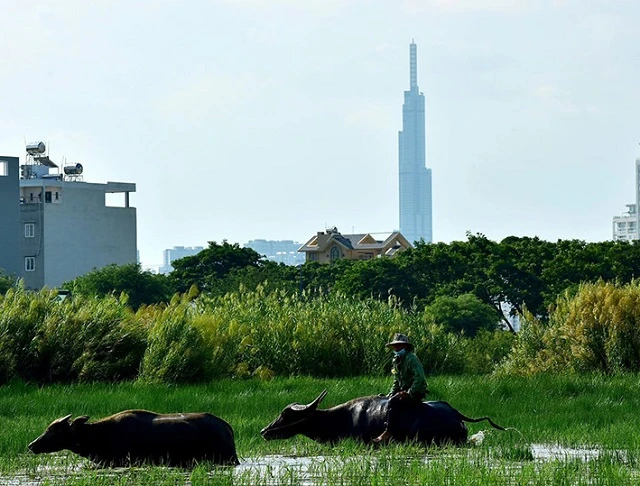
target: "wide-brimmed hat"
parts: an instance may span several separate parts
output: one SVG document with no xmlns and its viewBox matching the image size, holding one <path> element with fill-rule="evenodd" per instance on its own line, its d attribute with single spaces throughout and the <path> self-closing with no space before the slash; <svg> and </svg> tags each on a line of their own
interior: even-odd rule
<svg viewBox="0 0 640 486">
<path fill-rule="evenodd" d="M 391 341 L 385 345 L 388 347 L 390 347 L 394 345 L 401 344 L 405 345 L 410 349 L 408 350 L 413 350 L 414 346 L 410 342 L 407 336 L 401 333 L 395 333 L 393 337 L 392 341 Z"/>
</svg>

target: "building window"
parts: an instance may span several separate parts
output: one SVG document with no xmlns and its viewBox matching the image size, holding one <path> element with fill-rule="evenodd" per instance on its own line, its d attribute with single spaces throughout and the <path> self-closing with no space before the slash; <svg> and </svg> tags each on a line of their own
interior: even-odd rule
<svg viewBox="0 0 640 486">
<path fill-rule="evenodd" d="M 46 191 L 45 194 L 45 203 L 51 203 L 52 201 L 52 195 L 51 191 Z"/>
<path fill-rule="evenodd" d="M 313 252 L 309 253 L 308 252 L 309 260 L 309 261 L 314 262 L 318 261 L 318 254 Z"/>
<path fill-rule="evenodd" d="M 8 162 L 6 161 L 0 160 L 0 176 L 8 176 Z"/>
<path fill-rule="evenodd" d="M 35 257 L 25 257 L 25 271 L 27 272 L 31 272 L 35 271 Z"/>
<path fill-rule="evenodd" d="M 330 251 L 330 258 L 333 262 L 333 260 L 337 260 L 341 258 L 341 252 L 339 247 L 337 246 L 333 246 Z"/>
<path fill-rule="evenodd" d="M 33 223 L 27 223 L 24 225 L 25 233 L 25 238 L 33 238 L 35 235 L 35 224 Z"/>
</svg>

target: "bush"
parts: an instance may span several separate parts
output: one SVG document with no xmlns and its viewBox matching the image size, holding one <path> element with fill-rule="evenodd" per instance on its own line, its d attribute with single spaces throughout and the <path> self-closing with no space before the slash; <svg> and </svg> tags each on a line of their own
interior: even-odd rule
<svg viewBox="0 0 640 486">
<path fill-rule="evenodd" d="M 466 340 L 459 335 L 448 332 L 444 327 L 431 323 L 423 322 L 407 328 L 408 337 L 415 346 L 415 353 L 420 359 L 427 374 L 450 374 L 463 373 L 465 370 L 465 356 Z"/>
<path fill-rule="evenodd" d="M 139 377 L 141 381 L 150 382 L 179 383 L 203 381 L 210 378 L 209 368 L 211 351 L 205 344 L 206 342 L 201 333 L 192 323 L 192 316 L 193 308 L 187 299 L 174 298 L 169 306 L 165 308 L 146 308 L 139 315 L 149 328 L 148 342 L 142 363 Z"/>
<path fill-rule="evenodd" d="M 32 346 L 36 349 L 38 372 L 35 378 L 39 381 L 79 381 L 83 382 L 100 381 L 114 381 L 131 379 L 136 377 L 145 346 L 146 332 L 132 321 L 132 315 L 127 306 L 126 299 L 118 299 L 112 296 L 101 298 L 86 298 L 76 296 L 50 306 Z"/>
<path fill-rule="evenodd" d="M 55 304 L 55 292 L 44 290 L 36 293 L 28 292 L 21 287 L 9 289 L 4 297 L 0 296 L 0 359 L 2 371 L 0 375 L 0 384 L 18 377 L 25 379 L 38 379 L 38 354 L 34 344 L 41 331 L 42 322 Z"/>
<path fill-rule="evenodd" d="M 496 331 L 490 332 L 482 329 L 473 339 L 468 340 L 465 353 L 465 372 L 475 374 L 488 374 L 493 372 L 497 365 L 507 357 L 513 346 L 516 339 L 516 334 L 508 331 Z"/>
<path fill-rule="evenodd" d="M 498 328 L 499 318 L 494 309 L 481 301 L 474 294 L 464 294 L 456 297 L 442 296 L 436 298 L 432 304 L 424 308 L 424 319 L 428 322 L 444 327 L 447 331 L 465 334 L 467 336 L 475 336 L 479 330 L 493 331 Z"/>
<path fill-rule="evenodd" d="M 501 367 L 502 372 L 529 374 L 540 372 L 597 372 L 614 373 L 640 370 L 640 286 L 637 281 L 624 286 L 602 282 L 581 284 L 575 294 L 566 293 L 558 299 L 547 325 L 529 315 L 525 319 L 513 351 L 506 362 Z"/>
</svg>

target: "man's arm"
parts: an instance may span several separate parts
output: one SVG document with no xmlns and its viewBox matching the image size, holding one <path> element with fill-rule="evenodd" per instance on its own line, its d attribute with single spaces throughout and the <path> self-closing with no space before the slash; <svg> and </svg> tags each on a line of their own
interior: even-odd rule
<svg viewBox="0 0 640 486">
<path fill-rule="evenodd" d="M 417 357 L 413 355 L 413 359 L 411 359 L 410 365 L 412 370 L 413 378 L 413 382 L 411 386 L 408 391 L 409 395 L 413 398 L 420 397 L 424 397 L 427 392 L 427 384 L 425 375 L 423 367 L 421 363 Z"/>
</svg>

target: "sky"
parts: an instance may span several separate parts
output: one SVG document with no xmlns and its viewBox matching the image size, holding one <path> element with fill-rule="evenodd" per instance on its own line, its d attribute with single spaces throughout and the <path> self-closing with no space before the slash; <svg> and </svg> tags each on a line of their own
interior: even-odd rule
<svg viewBox="0 0 640 486">
<path fill-rule="evenodd" d="M 398 133 L 402 128 L 403 91 L 409 89 L 409 45 L 414 39 L 418 47 L 418 84 L 426 99 L 427 164 L 433 176 L 433 233 L 435 242 L 465 241 L 467 232 L 483 234 L 496 242 L 508 236 L 537 236 L 544 240 L 573 239 L 603 241 L 612 238 L 612 219 L 634 201 L 635 158 L 640 157 L 640 65 L 638 61 L 640 2 L 635 0 L 103 0 L 0 1 L 4 19 L 0 37 L 0 155 L 24 157 L 24 142 L 45 141 L 54 162 L 83 163 L 85 182 L 136 182 L 130 203 L 137 208 L 138 246 L 143 267 L 161 266 L 163 250 L 175 246 L 206 246 L 208 241 L 245 243 L 253 239 L 304 241 L 333 225 L 343 233 L 388 232 L 398 229 Z"/>
</svg>

